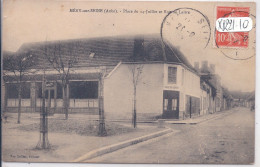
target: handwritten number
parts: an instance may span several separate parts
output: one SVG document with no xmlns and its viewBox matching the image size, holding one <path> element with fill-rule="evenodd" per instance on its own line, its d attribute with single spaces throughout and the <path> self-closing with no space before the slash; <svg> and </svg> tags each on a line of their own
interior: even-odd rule
<svg viewBox="0 0 260 167">
<path fill-rule="evenodd" d="M 247 21 L 246 19 L 243 23 L 243 27 L 244 29 L 248 27 L 249 23 L 248 19 Z"/>
</svg>

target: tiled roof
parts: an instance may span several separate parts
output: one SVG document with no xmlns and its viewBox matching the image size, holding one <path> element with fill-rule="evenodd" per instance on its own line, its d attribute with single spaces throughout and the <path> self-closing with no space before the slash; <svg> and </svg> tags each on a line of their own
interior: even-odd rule
<svg viewBox="0 0 260 167">
<path fill-rule="evenodd" d="M 181 52 L 176 48 L 170 45 L 165 47 L 165 55 L 163 51 L 163 47 L 161 39 L 159 35 L 148 35 L 144 36 L 126 36 L 104 37 L 82 39 L 78 39 L 57 41 L 53 41 L 30 43 L 26 43 L 21 46 L 17 52 L 27 52 L 33 55 L 37 55 L 39 62 L 35 67 L 40 67 L 44 64 L 49 68 L 51 67 L 43 53 L 44 48 L 48 48 L 51 50 L 58 47 L 60 48 L 59 52 L 63 57 L 64 59 L 68 59 L 72 55 L 76 55 L 78 58 L 78 63 L 73 67 L 84 67 L 107 66 L 113 66 L 117 65 L 120 61 L 123 62 L 135 61 L 140 62 L 166 62 L 182 63 L 186 66 L 193 70 L 192 66 Z"/>
</svg>

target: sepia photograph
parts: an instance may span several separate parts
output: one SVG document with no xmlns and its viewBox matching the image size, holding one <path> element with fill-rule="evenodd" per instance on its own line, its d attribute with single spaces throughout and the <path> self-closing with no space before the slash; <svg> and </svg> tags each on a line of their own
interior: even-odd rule
<svg viewBox="0 0 260 167">
<path fill-rule="evenodd" d="M 255 164 L 255 124 L 256 48 L 256 2 L 228 2 L 210 1 L 206 2 L 160 1 L 98 1 L 2 0 L 2 41 L 1 64 L 1 129 L 2 152 L 1 157 L 3 162 L 35 163 L 112 164 L 212 164 L 251 165 Z"/>
</svg>

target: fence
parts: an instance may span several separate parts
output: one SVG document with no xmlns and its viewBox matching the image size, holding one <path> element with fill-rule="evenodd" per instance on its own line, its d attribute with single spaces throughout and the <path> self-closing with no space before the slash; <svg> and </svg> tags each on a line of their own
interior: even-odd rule
<svg viewBox="0 0 260 167">
<path fill-rule="evenodd" d="M 69 102 L 69 112 L 72 113 L 78 113 L 76 112 L 85 113 L 83 112 L 87 113 L 98 114 L 98 99 L 70 99 Z M 21 107 L 22 112 L 32 112 L 34 111 L 39 112 L 41 107 L 42 107 L 42 99 L 38 98 L 36 100 L 36 107 L 31 106 L 31 99 L 22 99 L 21 102 Z M 18 102 L 20 100 L 16 99 L 8 99 L 7 102 L 6 110 L 10 112 L 17 112 Z M 64 113 L 63 103 L 63 99 L 56 99 L 56 106 L 55 113 Z M 51 99 L 51 108 L 55 108 L 55 100 L 53 99 Z M 46 99 L 46 101 L 45 105 L 48 106 L 48 99 Z"/>
</svg>

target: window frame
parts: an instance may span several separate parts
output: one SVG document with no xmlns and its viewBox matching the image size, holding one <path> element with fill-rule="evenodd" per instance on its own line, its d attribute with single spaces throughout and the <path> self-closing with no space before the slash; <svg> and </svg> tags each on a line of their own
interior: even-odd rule
<svg viewBox="0 0 260 167">
<path fill-rule="evenodd" d="M 177 84 L 177 67 L 168 66 L 168 84 Z M 170 69 L 175 69 L 175 77 L 172 72 L 173 72 L 173 70 L 171 71 Z M 172 80 L 173 79 L 175 80 Z"/>
</svg>

